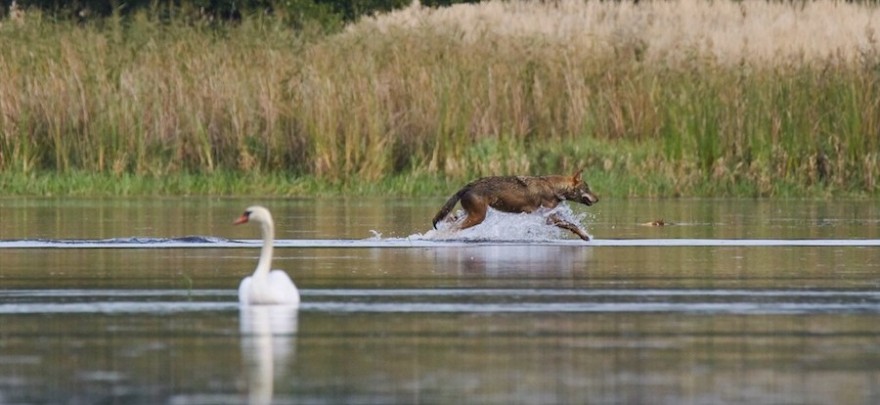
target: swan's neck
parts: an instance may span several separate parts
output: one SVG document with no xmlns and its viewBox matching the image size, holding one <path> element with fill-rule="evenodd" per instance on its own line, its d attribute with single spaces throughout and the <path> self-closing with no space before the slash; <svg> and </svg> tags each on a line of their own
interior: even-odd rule
<svg viewBox="0 0 880 405">
<path fill-rule="evenodd" d="M 260 256 L 257 267 L 254 273 L 254 278 L 265 278 L 268 274 L 270 270 L 273 253 L 274 225 L 270 222 L 261 223 L 261 231 L 263 238 L 263 242 Z"/>
</svg>

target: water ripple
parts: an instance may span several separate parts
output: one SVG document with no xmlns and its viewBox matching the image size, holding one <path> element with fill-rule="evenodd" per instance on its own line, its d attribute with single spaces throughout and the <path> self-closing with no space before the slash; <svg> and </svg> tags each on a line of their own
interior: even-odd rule
<svg viewBox="0 0 880 405">
<path fill-rule="evenodd" d="M 880 314 L 880 291 L 790 290 L 632 290 L 440 289 L 371 290 L 367 289 L 322 289 L 301 291 L 304 299 L 299 311 L 308 312 L 354 313 L 666 313 L 699 314 Z M 0 290 L 0 314 L 149 314 L 160 315 L 193 312 L 222 312 L 237 311 L 236 292 L 232 290 L 195 290 L 188 292 L 173 290 L 121 290 Z"/>
<path fill-rule="evenodd" d="M 275 247 L 286 248 L 438 248 L 488 246 L 568 246 L 591 247 L 871 247 L 880 246 L 880 239 L 680 239 L 595 239 L 589 242 L 573 239 L 543 240 L 502 240 L 488 239 L 454 240 L 431 240 L 412 238 L 371 238 L 367 239 L 283 239 L 275 241 Z M 132 237 L 88 240 L 38 239 L 0 240 L 0 249 L 114 249 L 225 248 L 259 247 L 262 241 L 253 239 L 243 240 L 235 240 L 206 236 L 187 236 L 175 238 L 162 238 Z"/>
</svg>

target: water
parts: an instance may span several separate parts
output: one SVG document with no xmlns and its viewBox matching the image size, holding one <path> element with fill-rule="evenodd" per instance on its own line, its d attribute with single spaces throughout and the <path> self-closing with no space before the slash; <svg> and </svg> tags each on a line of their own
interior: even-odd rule
<svg viewBox="0 0 880 405">
<path fill-rule="evenodd" d="M 0 403 L 146 404 L 333 403 L 880 403 L 880 210 L 872 202 L 848 201 L 659 200 L 603 201 L 591 208 L 575 207 L 563 214 L 581 219 L 596 240 L 588 244 L 542 224 L 541 218 L 494 215 L 483 228 L 460 234 L 430 230 L 430 219 L 443 200 L 250 200 L 189 198 L 128 200 L 0 199 Z M 303 291 L 300 309 L 240 309 L 236 302 L 238 281 L 254 270 L 259 243 L 255 227 L 230 225 L 246 206 L 258 202 L 272 208 L 278 228 L 275 268 L 285 269 Z M 643 225 L 661 218 L 675 225 L 656 227 Z"/>
</svg>

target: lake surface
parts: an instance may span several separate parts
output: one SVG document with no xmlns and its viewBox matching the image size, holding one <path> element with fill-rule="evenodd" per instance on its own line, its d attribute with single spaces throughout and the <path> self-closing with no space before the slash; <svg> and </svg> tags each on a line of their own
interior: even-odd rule
<svg viewBox="0 0 880 405">
<path fill-rule="evenodd" d="M 880 404 L 880 207 L 872 201 L 604 200 L 592 207 L 573 206 L 563 214 L 579 219 L 596 240 L 587 244 L 535 217 L 492 214 L 482 226 L 460 233 L 431 230 L 430 219 L 445 199 L 341 200 L 169 198 L 119 199 L 13 199 L 0 199 L 0 404 L 64 404 L 417 403 L 610 403 L 614 404 L 749 403 Z M 277 225 L 274 268 L 286 269 L 302 291 L 301 307 L 241 309 L 237 303 L 238 282 L 253 271 L 259 251 L 258 230 L 252 226 L 232 226 L 232 221 L 254 202 L 271 208 Z M 661 219 L 673 226 L 644 226 Z"/>
</svg>

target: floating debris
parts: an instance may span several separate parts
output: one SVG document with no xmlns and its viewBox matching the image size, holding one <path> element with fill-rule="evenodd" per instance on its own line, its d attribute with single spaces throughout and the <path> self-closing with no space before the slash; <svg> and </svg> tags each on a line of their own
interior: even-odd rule
<svg viewBox="0 0 880 405">
<path fill-rule="evenodd" d="M 650 226 L 657 227 L 674 225 L 675 224 L 671 222 L 667 222 L 663 219 L 660 219 L 653 221 L 640 224 L 640 225 L 645 226 Z"/>
</svg>

